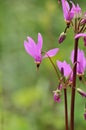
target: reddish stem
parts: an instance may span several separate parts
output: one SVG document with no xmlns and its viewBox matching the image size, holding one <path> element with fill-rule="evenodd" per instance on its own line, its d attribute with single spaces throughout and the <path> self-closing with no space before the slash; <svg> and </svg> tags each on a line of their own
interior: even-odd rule
<svg viewBox="0 0 86 130">
<path fill-rule="evenodd" d="M 65 129 L 68 130 L 68 114 L 67 101 L 67 91 L 68 90 L 64 89 L 64 98 L 65 110 Z"/>
<path fill-rule="evenodd" d="M 71 105 L 70 118 L 70 130 L 74 130 L 74 113 L 75 99 L 75 89 L 73 88 L 76 88 L 76 70 L 77 64 L 75 64 L 74 68 L 73 69 L 73 85 L 72 90 L 71 101 Z M 78 44 L 78 39 L 75 39 L 74 53 L 74 63 L 76 63 L 77 63 L 77 58 Z"/>
</svg>

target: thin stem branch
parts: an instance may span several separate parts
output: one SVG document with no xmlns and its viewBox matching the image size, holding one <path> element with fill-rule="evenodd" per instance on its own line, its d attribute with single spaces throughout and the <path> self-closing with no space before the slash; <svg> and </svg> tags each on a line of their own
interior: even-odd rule
<svg viewBox="0 0 86 130">
<path fill-rule="evenodd" d="M 75 99 L 75 89 L 73 88 L 76 88 L 76 69 L 77 65 L 76 63 L 73 69 L 73 85 L 72 90 L 71 101 L 71 105 L 70 118 L 70 130 L 74 130 L 74 113 Z M 77 61 L 77 57 L 78 45 L 78 39 L 75 39 L 75 43 L 74 46 L 75 44 L 74 49 L 74 63 L 78 62 Z"/>
<path fill-rule="evenodd" d="M 49 59 L 57 75 L 59 81 L 60 81 L 60 77 L 56 67 L 51 58 L 48 56 Z"/>
<path fill-rule="evenodd" d="M 67 91 L 68 90 L 64 89 L 64 99 L 65 111 L 65 130 L 68 130 L 68 114 L 67 101 Z"/>
</svg>

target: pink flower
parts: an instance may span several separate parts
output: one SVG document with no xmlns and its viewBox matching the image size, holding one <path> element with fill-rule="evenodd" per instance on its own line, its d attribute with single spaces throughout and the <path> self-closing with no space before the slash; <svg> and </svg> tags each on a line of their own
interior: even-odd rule
<svg viewBox="0 0 86 130">
<path fill-rule="evenodd" d="M 86 67 L 86 59 L 83 51 L 78 49 L 77 62 L 77 74 L 79 75 L 83 75 Z M 73 63 L 74 56 L 74 49 L 71 54 L 71 60 L 73 64 L 74 62 Z"/>
<path fill-rule="evenodd" d="M 74 11 L 73 11 L 71 7 L 70 9 L 69 2 L 68 4 L 67 0 L 62 0 L 62 5 L 64 17 L 65 21 L 70 23 L 74 16 Z"/>
<path fill-rule="evenodd" d="M 72 6 L 72 12 L 74 12 L 74 17 L 77 18 L 81 16 L 82 12 L 82 11 L 79 5 L 77 3 L 76 7 L 75 5 L 71 0 Z"/>
<path fill-rule="evenodd" d="M 27 53 L 33 57 L 35 62 L 37 65 L 38 68 L 40 64 L 41 63 L 43 58 L 50 57 L 51 57 L 55 56 L 59 49 L 57 48 L 50 50 L 48 52 L 47 51 L 43 57 L 42 54 L 42 49 L 43 41 L 42 36 L 39 32 L 38 35 L 38 41 L 36 45 L 35 41 L 30 37 L 27 37 L 27 41 L 24 41 L 24 46 Z"/>
<path fill-rule="evenodd" d="M 72 70 L 70 64 L 66 64 L 68 63 L 65 61 L 63 62 L 57 61 L 57 65 L 60 71 L 63 69 L 64 73 L 64 75 L 67 79 L 68 76 L 70 76 L 70 80 L 72 81 Z"/>
<path fill-rule="evenodd" d="M 75 35 L 75 39 L 82 37 L 83 37 L 84 42 L 84 46 L 86 46 L 86 33 L 80 33 Z"/>
</svg>

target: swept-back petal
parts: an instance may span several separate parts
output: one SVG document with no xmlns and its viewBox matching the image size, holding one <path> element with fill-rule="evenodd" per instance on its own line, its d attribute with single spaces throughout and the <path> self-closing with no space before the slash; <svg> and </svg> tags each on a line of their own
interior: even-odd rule
<svg viewBox="0 0 86 130">
<path fill-rule="evenodd" d="M 86 37 L 86 33 L 80 33 L 75 35 L 75 39 L 82 37 Z"/>
<path fill-rule="evenodd" d="M 34 40 L 30 37 L 27 37 L 28 41 L 24 41 L 24 46 L 27 53 L 33 57 L 37 65 L 39 65 L 41 63 L 42 59 L 41 48 L 42 50 L 42 40 L 43 42 L 41 34 L 39 32 L 38 37 L 38 44 L 36 44 Z"/>
<path fill-rule="evenodd" d="M 37 46 L 35 42 L 32 38 L 28 36 L 27 39 L 29 44 L 35 48 L 37 47 L 35 46 Z"/>
<path fill-rule="evenodd" d="M 67 16 L 70 9 L 70 7 L 67 1 L 66 0 L 62 0 L 62 5 L 64 18 L 66 19 Z"/>
<path fill-rule="evenodd" d="M 63 67 L 64 75 L 66 77 L 67 77 L 71 74 L 72 70 L 70 64 L 66 64 L 68 63 L 65 61 L 63 62 L 57 61 L 57 65 L 60 71 L 61 71 Z"/>
<path fill-rule="evenodd" d="M 42 57 L 44 58 L 48 57 L 52 57 L 56 55 L 56 53 L 60 50 L 57 48 L 53 49 L 52 49 L 45 53 L 46 54 Z"/>
<path fill-rule="evenodd" d="M 35 56 L 35 50 L 36 49 L 32 48 L 31 44 L 30 44 L 26 41 L 24 41 L 24 46 L 27 53 L 33 57 Z"/>
<path fill-rule="evenodd" d="M 77 74 L 83 74 L 85 70 L 86 66 L 86 59 L 83 51 L 79 49 L 78 49 L 77 62 Z M 72 63 L 74 63 L 73 58 L 74 60 L 74 49 L 71 54 L 71 59 Z"/>
<path fill-rule="evenodd" d="M 74 12 L 72 8 L 70 8 L 69 3 L 68 4 L 67 0 L 62 0 L 62 5 L 63 11 L 64 19 L 69 22 L 73 19 L 74 15 Z"/>
<path fill-rule="evenodd" d="M 38 40 L 37 47 L 40 51 L 42 49 L 43 39 L 41 34 L 39 32 L 38 34 Z"/>
<path fill-rule="evenodd" d="M 78 3 L 75 7 L 75 5 L 71 0 L 72 6 L 72 10 L 71 8 L 72 12 L 74 12 L 75 17 L 78 16 L 80 16 L 82 11 Z"/>
</svg>

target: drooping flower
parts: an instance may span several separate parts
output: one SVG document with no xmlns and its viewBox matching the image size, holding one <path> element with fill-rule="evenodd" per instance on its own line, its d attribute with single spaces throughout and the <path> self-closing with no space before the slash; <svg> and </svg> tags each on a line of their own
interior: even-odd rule
<svg viewBox="0 0 86 130">
<path fill-rule="evenodd" d="M 37 65 L 38 68 L 40 64 L 41 63 L 43 58 L 50 57 L 51 57 L 55 56 L 59 49 L 57 48 L 52 49 L 47 52 L 46 52 L 44 56 L 42 56 L 42 51 L 43 39 L 41 34 L 39 32 L 38 35 L 38 41 L 36 45 L 35 41 L 30 37 L 27 37 L 27 41 L 24 41 L 24 46 L 27 53 L 33 57 L 35 62 Z"/>
<path fill-rule="evenodd" d="M 57 61 L 57 65 L 60 71 L 63 69 L 64 72 L 63 72 L 63 74 L 67 78 L 69 77 L 70 81 L 72 81 L 72 69 L 71 67 L 70 64 L 67 64 L 67 62 L 65 61 L 64 62 L 61 62 L 61 61 Z M 69 76 L 70 76 L 70 77 Z"/>
<path fill-rule="evenodd" d="M 75 35 L 75 39 L 82 37 L 83 37 L 84 42 L 84 46 L 86 46 L 86 33 L 80 33 Z"/>
<path fill-rule="evenodd" d="M 86 59 L 83 51 L 79 49 L 78 48 L 77 61 L 77 75 L 82 76 L 84 73 L 86 66 Z M 73 62 L 74 56 L 74 49 L 71 54 L 71 60 L 74 65 L 74 60 Z"/>
<path fill-rule="evenodd" d="M 62 6 L 63 10 L 64 18 L 67 23 L 70 23 L 74 16 L 74 12 L 67 1 L 68 0 L 61 0 L 62 2 Z"/>
<path fill-rule="evenodd" d="M 82 11 L 79 5 L 77 3 L 76 7 L 75 5 L 71 0 L 72 6 L 72 12 L 74 13 L 74 17 L 77 18 L 79 18 L 81 16 L 82 12 Z"/>
</svg>

